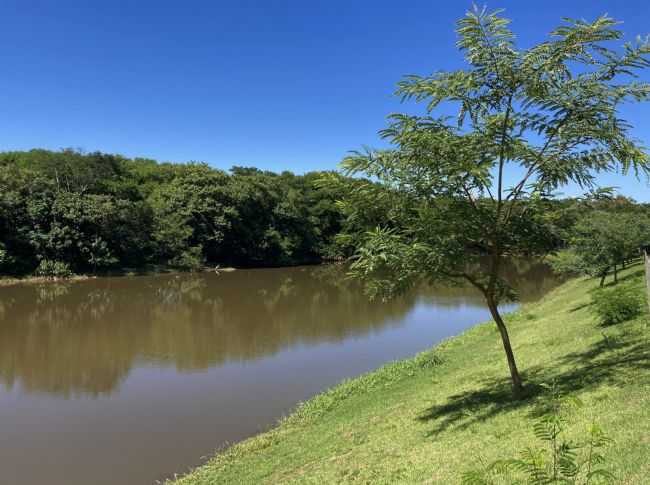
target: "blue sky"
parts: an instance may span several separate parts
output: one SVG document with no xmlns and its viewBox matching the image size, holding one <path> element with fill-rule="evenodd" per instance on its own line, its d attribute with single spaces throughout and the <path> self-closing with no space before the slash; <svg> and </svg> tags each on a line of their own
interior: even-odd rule
<svg viewBox="0 0 650 485">
<path fill-rule="evenodd" d="M 461 68 L 463 60 L 455 48 L 454 23 L 472 4 L 464 1 L 309 1 L 305 0 L 209 1 L 53 1 L 4 1 L 0 3 L 0 56 L 4 73 L 0 80 L 0 150 L 75 147 L 171 161 L 200 160 L 225 170 L 234 165 L 250 165 L 277 171 L 286 169 L 298 172 L 334 168 L 346 152 L 364 145 L 380 146 L 377 134 L 390 112 L 408 109 L 392 96 L 395 84 L 404 74 Z M 565 16 L 592 19 L 603 12 L 624 21 L 622 28 L 630 39 L 650 32 L 650 1 L 567 1 L 504 1 L 487 3 L 490 8 L 505 8 L 522 47 L 538 42 Z M 635 135 L 650 147 L 649 104 L 626 108 L 624 114 L 635 126 Z M 650 189 L 645 182 L 608 175 L 601 183 L 620 186 L 623 193 L 650 202 Z"/>
</svg>

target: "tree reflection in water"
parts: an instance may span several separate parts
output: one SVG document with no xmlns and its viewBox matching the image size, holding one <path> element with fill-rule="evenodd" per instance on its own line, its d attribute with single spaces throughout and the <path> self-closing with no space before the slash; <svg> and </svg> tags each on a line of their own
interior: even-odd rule
<svg viewBox="0 0 650 485">
<path fill-rule="evenodd" d="M 341 341 L 352 336 L 359 337 L 393 326 L 399 326 L 418 300 L 433 301 L 438 306 L 482 305 L 482 299 L 469 287 L 423 287 L 388 302 L 368 301 L 358 284 L 346 279 L 343 266 L 328 266 L 236 271 L 219 275 L 213 273 L 151 276 L 127 278 L 101 278 L 77 282 L 19 285 L 0 289 L 0 378 L 8 390 L 18 382 L 25 391 L 69 396 L 81 393 L 97 397 L 115 390 L 136 364 L 141 362 L 174 367 L 182 371 L 192 371 L 231 362 L 249 361 L 271 355 L 293 346 Z M 542 263 L 520 262 L 510 266 L 508 273 L 524 300 L 536 298 L 555 284 L 556 280 Z"/>
</svg>

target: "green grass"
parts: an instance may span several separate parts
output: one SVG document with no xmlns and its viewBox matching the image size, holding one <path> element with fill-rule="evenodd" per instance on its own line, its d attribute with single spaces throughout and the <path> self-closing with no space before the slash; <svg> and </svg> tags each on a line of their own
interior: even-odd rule
<svg viewBox="0 0 650 485">
<path fill-rule="evenodd" d="M 616 442 L 606 450 L 606 467 L 617 476 L 616 484 L 650 484 L 650 327 L 647 311 L 633 320 L 609 327 L 598 326 L 591 306 L 590 291 L 598 282 L 579 278 L 563 284 L 539 302 L 525 305 L 507 318 L 516 355 L 531 396 L 518 402 L 511 399 L 506 363 L 494 324 L 486 322 L 412 359 L 389 364 L 372 373 L 345 382 L 306 402 L 274 429 L 233 446 L 177 481 L 174 485 L 241 484 L 339 484 L 459 483 L 462 472 L 476 468 L 480 459 L 487 462 L 516 456 L 521 449 L 536 444 L 532 429 L 545 401 L 543 384 L 554 383 L 563 394 L 579 398 L 585 404 L 571 413 L 568 435 L 576 439 L 584 438 L 587 426 L 595 419 Z M 641 265 L 625 270 L 622 278 L 642 292 L 643 283 Z"/>
</svg>

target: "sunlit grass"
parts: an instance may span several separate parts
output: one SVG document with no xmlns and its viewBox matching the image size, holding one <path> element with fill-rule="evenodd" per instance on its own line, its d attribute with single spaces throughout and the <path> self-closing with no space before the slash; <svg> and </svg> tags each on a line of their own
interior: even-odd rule
<svg viewBox="0 0 650 485">
<path fill-rule="evenodd" d="M 202 484 L 356 483 L 371 484 L 419 483 L 457 484 L 463 472 L 476 467 L 479 460 L 487 461 L 514 456 L 534 441 L 532 425 L 542 412 L 544 385 L 553 382 L 562 393 L 580 398 L 585 405 L 573 412 L 568 434 L 582 439 L 586 428 L 595 419 L 616 442 L 606 451 L 607 467 L 616 475 L 618 484 L 638 485 L 650 482 L 650 326 L 647 311 L 631 321 L 608 327 L 598 325 L 591 305 L 590 291 L 598 285 L 595 280 L 577 279 L 563 284 L 538 303 L 527 304 L 507 318 L 519 363 L 527 381 L 528 397 L 517 402 L 511 399 L 506 363 L 494 324 L 484 323 L 410 360 L 390 364 L 377 371 L 346 382 L 305 403 L 275 429 L 235 445 L 177 481 L 176 485 Z M 640 264 L 625 271 L 622 278 L 641 293 L 644 281 Z"/>
</svg>

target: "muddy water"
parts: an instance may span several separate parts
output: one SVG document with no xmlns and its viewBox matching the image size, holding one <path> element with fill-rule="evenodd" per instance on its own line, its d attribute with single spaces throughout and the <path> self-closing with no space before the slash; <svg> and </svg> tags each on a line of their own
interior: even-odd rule
<svg viewBox="0 0 650 485">
<path fill-rule="evenodd" d="M 62 284 L 22 285 L 0 288 L 0 483 L 11 485 L 60 485 L 149 484 L 187 470 L 219 447 L 267 428 L 299 402 L 343 379 L 375 368 L 388 361 L 408 356 L 489 317 L 481 297 L 468 288 L 423 288 L 386 303 L 367 301 L 359 286 L 345 280 L 339 267 L 325 266 L 235 271 L 231 273 L 95 279 Z M 537 298 L 558 282 L 544 265 L 524 263 L 511 273 L 523 301 Z"/>
</svg>

